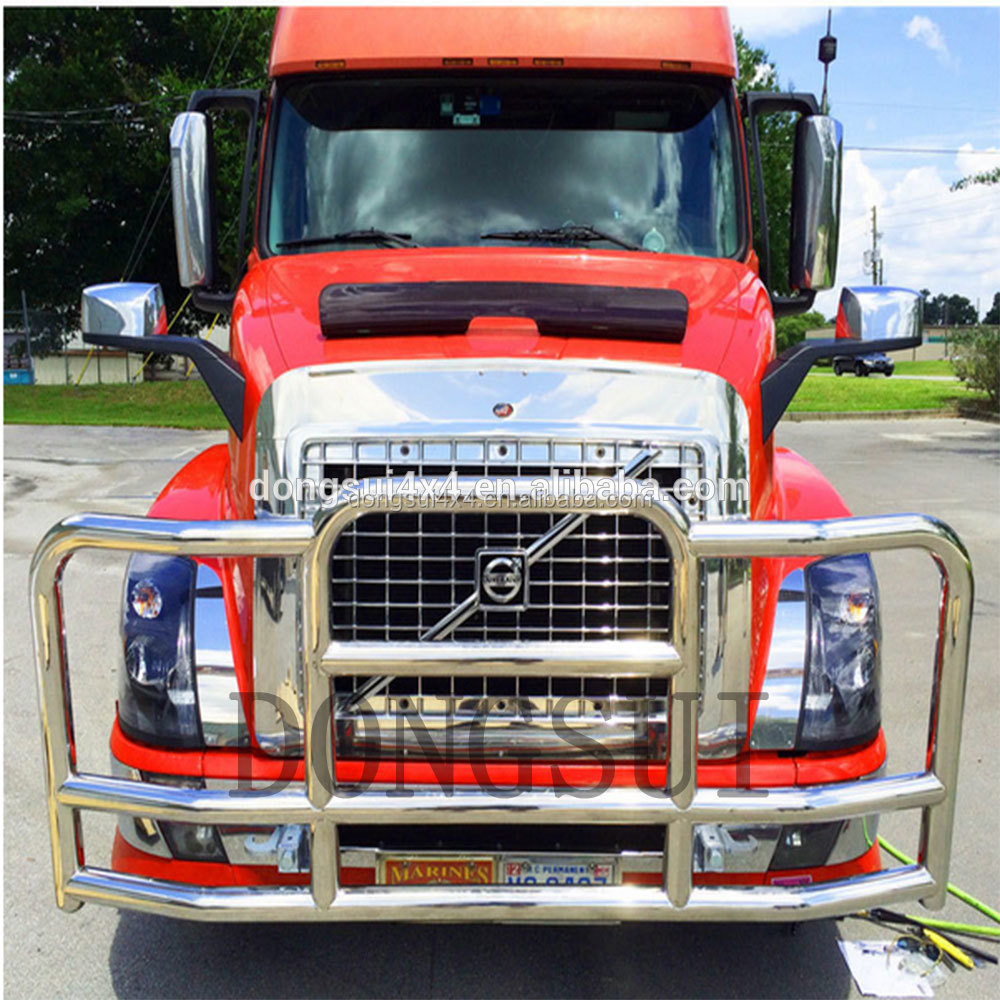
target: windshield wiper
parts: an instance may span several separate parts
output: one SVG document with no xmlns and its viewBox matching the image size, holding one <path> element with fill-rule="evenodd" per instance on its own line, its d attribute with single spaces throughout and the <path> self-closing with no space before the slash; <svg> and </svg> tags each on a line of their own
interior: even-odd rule
<svg viewBox="0 0 1000 1000">
<path fill-rule="evenodd" d="M 585 243 L 600 240 L 607 241 L 629 250 L 643 250 L 640 245 L 591 226 L 568 223 L 559 227 L 488 232 L 480 234 L 481 239 L 502 239 L 516 241 L 540 241 L 558 243 Z"/>
<path fill-rule="evenodd" d="M 419 247 L 413 240 L 410 234 L 389 232 L 381 229 L 370 228 L 366 229 L 351 230 L 324 236 L 309 237 L 293 240 L 280 242 L 276 245 L 281 248 L 316 246 L 335 243 L 372 243 L 385 247 Z"/>
</svg>

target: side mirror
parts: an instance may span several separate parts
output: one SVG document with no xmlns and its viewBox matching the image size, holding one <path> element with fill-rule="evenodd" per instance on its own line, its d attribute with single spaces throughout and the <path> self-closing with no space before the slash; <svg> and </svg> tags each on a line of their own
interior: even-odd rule
<svg viewBox="0 0 1000 1000">
<path fill-rule="evenodd" d="M 81 326 L 86 340 L 88 335 L 112 335 L 125 338 L 139 338 L 167 334 L 167 321 L 165 303 L 161 285 L 152 283 L 122 282 L 94 285 L 83 290 L 81 302 Z"/>
<path fill-rule="evenodd" d="M 840 122 L 822 114 L 801 117 L 796 126 L 793 170 L 789 270 L 789 283 L 794 290 L 815 292 L 834 287 L 839 239 L 843 130 Z"/>
<path fill-rule="evenodd" d="M 187 110 L 176 117 L 170 132 L 170 163 L 175 233 L 180 284 L 191 289 L 193 303 L 197 308 L 214 313 L 230 311 L 235 296 L 234 287 L 222 287 L 224 276 L 219 263 L 218 222 L 216 210 L 216 178 L 212 120 L 208 113 L 236 112 L 247 119 L 245 150 L 240 188 L 239 226 L 236 252 L 237 270 L 243 266 L 261 99 L 260 90 L 197 90 L 191 97 Z"/>
<path fill-rule="evenodd" d="M 177 354 L 193 361 L 233 430 L 242 440 L 244 423 L 245 376 L 238 363 L 210 342 L 199 338 L 169 334 L 163 293 L 160 284 L 144 283 L 109 283 L 91 286 L 83 290 L 81 304 L 81 326 L 84 343 L 143 353 Z"/>
<path fill-rule="evenodd" d="M 769 291 L 775 317 L 804 312 L 811 308 L 817 291 L 833 287 L 839 238 L 841 182 L 842 126 L 836 120 L 822 114 L 814 96 L 806 93 L 747 92 L 742 99 L 742 108 L 748 124 L 747 135 L 755 183 L 755 196 L 760 234 L 759 258 L 761 281 Z M 774 226 L 774 218 L 783 218 L 785 205 L 767 205 L 762 170 L 761 115 L 800 115 L 795 125 L 789 213 L 788 252 L 788 283 L 794 295 L 775 294 L 773 278 L 779 262 L 772 261 L 772 247 L 783 244 Z M 769 212 L 773 223 L 769 230 Z"/>
<path fill-rule="evenodd" d="M 205 113 L 188 111 L 177 115 L 170 132 L 170 163 L 173 209 L 179 280 L 181 285 L 188 288 L 209 287 L 213 284 L 216 251 L 210 162 L 211 148 L 210 126 Z"/>
<path fill-rule="evenodd" d="M 889 351 L 918 346 L 922 343 L 922 322 L 923 300 L 919 293 L 907 289 L 884 286 L 843 288 L 838 308 L 835 336 L 838 341 L 852 340 L 865 342 L 867 350 Z"/>
<path fill-rule="evenodd" d="M 901 288 L 877 286 L 873 287 L 843 289 L 839 305 L 834 338 L 802 341 L 781 354 L 769 364 L 760 383 L 762 439 L 766 441 L 813 364 L 819 359 L 906 349 L 922 344 L 922 298 L 917 292 Z"/>
</svg>

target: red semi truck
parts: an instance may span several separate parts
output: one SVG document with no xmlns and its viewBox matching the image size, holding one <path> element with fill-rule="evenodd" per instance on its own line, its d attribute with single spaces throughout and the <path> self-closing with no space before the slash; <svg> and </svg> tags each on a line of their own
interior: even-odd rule
<svg viewBox="0 0 1000 1000">
<path fill-rule="evenodd" d="M 947 883 L 972 599 L 972 576 L 965 548 L 946 525 L 920 514 L 853 518 L 831 485 L 801 456 L 773 444 L 773 428 L 814 360 L 913 346 L 921 341 L 920 297 L 902 289 L 844 289 L 835 338 L 807 342 L 775 357 L 774 315 L 803 310 L 835 280 L 842 131 L 809 94 L 736 94 L 734 46 L 726 12 L 712 9 L 295 9 L 277 15 L 266 91 L 198 91 L 170 133 L 178 268 L 198 308 L 230 315 L 230 350 L 167 333 L 159 285 L 98 285 L 83 292 L 83 329 L 90 344 L 184 354 L 196 364 L 230 424 L 228 440 L 197 455 L 167 484 L 146 517 L 79 515 L 55 525 L 35 554 L 31 585 L 57 904 L 70 911 L 89 901 L 203 920 L 802 920 L 913 898 L 940 907 Z M 919 774 L 888 774 L 880 710 L 880 609 L 871 551 L 923 548 L 942 583 L 926 766 Z M 66 561 L 82 547 L 131 553 L 121 606 L 122 662 L 108 776 L 77 768 L 60 581 Z M 769 112 L 796 114 L 787 283 L 793 293 L 779 296 L 771 279 L 757 121 Z M 248 118 L 240 226 L 242 272 L 228 285 L 218 263 L 213 121 L 233 112 Z M 920 854 L 913 865 L 882 869 L 875 834 L 879 813 L 921 810 Z M 87 864 L 79 828 L 83 810 L 119 814 L 110 870 Z M 752 247 L 751 203 L 763 238 Z"/>
</svg>

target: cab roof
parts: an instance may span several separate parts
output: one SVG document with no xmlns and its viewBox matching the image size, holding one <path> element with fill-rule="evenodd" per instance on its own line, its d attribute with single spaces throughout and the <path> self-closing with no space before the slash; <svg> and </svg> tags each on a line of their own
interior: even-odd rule
<svg viewBox="0 0 1000 1000">
<path fill-rule="evenodd" d="M 735 77 L 735 49 L 727 12 L 724 8 L 642 7 L 433 7 L 429 8 L 369 7 L 292 7 L 278 11 L 268 69 L 272 77 L 304 72 L 391 69 L 595 69 L 645 71 L 689 71 Z"/>
</svg>

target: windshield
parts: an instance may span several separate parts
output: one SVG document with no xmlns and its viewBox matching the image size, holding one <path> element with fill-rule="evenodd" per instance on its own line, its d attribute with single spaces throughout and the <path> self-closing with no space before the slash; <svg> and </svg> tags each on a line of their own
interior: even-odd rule
<svg viewBox="0 0 1000 1000">
<path fill-rule="evenodd" d="M 743 230 L 737 180 L 731 89 L 725 81 L 557 76 L 294 81 L 282 89 L 273 144 L 266 233 L 271 252 L 356 249 L 360 246 L 503 246 L 507 240 L 547 244 L 587 244 L 612 249 L 628 245 L 659 252 L 725 257 L 739 254 Z"/>
</svg>

